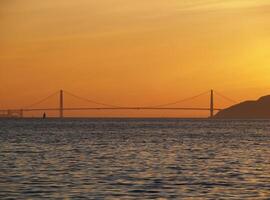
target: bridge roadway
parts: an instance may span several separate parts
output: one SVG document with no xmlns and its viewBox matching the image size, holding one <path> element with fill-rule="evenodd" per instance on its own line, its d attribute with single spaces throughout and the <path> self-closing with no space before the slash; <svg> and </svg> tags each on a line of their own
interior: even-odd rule
<svg viewBox="0 0 270 200">
<path fill-rule="evenodd" d="M 74 107 L 72 108 L 62 108 L 63 111 L 74 111 L 93 110 L 180 110 L 199 111 L 208 111 L 211 109 L 209 108 L 199 108 L 185 107 L 187 108 L 181 107 L 84 107 Z M 11 111 L 19 111 L 19 110 L 24 112 L 43 111 L 58 111 L 61 109 L 59 108 L 33 108 L 31 109 L 9 109 L 10 112 Z M 223 109 L 217 108 L 212 109 L 215 111 L 219 111 Z M 0 112 L 4 112 L 9 111 L 7 110 L 0 110 Z"/>
</svg>

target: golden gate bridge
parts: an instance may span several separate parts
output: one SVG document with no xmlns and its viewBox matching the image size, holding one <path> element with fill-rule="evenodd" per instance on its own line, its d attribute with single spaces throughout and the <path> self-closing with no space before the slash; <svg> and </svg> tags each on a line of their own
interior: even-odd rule
<svg viewBox="0 0 270 200">
<path fill-rule="evenodd" d="M 200 111 L 209 111 L 209 116 L 211 119 L 214 115 L 214 112 L 217 111 L 224 110 L 221 108 L 216 108 L 214 105 L 214 95 L 217 95 L 233 103 L 237 102 L 233 100 L 220 93 L 213 90 L 207 91 L 191 97 L 164 104 L 162 104 L 151 106 L 121 106 L 103 103 L 99 102 L 73 94 L 69 92 L 64 90 L 60 90 L 30 105 L 20 109 L 0 109 L 0 117 L 10 118 L 15 117 L 23 118 L 25 113 L 40 111 L 44 112 L 49 111 L 55 111 L 59 112 L 59 118 L 64 118 L 64 111 L 72 111 L 95 110 L 177 110 Z M 201 96 L 209 93 L 209 107 L 175 107 L 174 105 L 195 99 Z M 68 95 L 78 99 L 86 101 L 99 106 L 100 107 L 64 107 L 64 95 Z M 58 107 L 44 108 L 45 107 L 39 108 L 35 108 L 33 107 L 39 105 L 42 103 L 57 94 L 59 98 Z"/>
</svg>

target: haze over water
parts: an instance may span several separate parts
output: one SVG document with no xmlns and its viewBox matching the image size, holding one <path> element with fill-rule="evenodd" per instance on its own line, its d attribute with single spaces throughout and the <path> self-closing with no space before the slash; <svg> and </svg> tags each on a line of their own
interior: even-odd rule
<svg viewBox="0 0 270 200">
<path fill-rule="evenodd" d="M 81 198 L 96 199 L 215 199 L 265 199 L 270 197 L 270 121 L 266 120 L 231 121 L 164 119 L 66 119 L 62 120 L 52 119 L 41 120 L 37 119 L 8 120 L 0 119 L 0 199 L 42 199 L 56 198 L 77 199 Z"/>
</svg>

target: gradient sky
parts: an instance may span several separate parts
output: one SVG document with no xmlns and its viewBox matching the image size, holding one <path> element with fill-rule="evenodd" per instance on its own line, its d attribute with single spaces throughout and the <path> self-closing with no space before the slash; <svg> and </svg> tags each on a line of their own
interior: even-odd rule
<svg viewBox="0 0 270 200">
<path fill-rule="evenodd" d="M 270 94 L 270 5 L 269 0 L 157 0 L 46 0 L 0 0 L 0 108 L 14 107 L 18 108 L 32 103 L 62 88 L 79 95 L 98 101 L 124 105 L 142 105 L 161 104 L 197 94 L 213 88 L 238 101 L 246 99 L 255 99 L 262 95 Z M 203 107 L 208 106 L 207 98 L 201 101 Z M 229 106 L 224 103 L 220 101 L 218 106 Z M 137 115 L 124 112 L 124 115 Z M 48 104 L 53 105 L 53 101 Z"/>
</svg>

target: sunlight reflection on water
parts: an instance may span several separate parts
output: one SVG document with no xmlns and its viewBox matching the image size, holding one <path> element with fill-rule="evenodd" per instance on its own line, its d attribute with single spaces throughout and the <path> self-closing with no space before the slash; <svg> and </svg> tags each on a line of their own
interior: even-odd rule
<svg viewBox="0 0 270 200">
<path fill-rule="evenodd" d="M 215 199 L 220 198 L 231 199 L 264 199 L 270 196 L 270 121 L 221 121 L 199 120 L 160 119 L 95 119 L 34 120 L 0 120 L 0 199 L 36 199 L 61 198 L 74 199 L 78 198 L 99 199 L 201 199 Z"/>
</svg>

